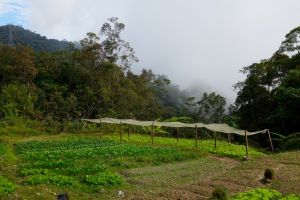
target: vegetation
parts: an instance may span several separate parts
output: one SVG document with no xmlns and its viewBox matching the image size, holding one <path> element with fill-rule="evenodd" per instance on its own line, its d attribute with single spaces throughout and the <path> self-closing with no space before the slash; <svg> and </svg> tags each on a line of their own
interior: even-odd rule
<svg viewBox="0 0 300 200">
<path fill-rule="evenodd" d="M 204 139 L 206 140 L 199 140 L 198 149 L 204 152 L 206 152 L 213 153 L 220 156 L 225 156 L 233 158 L 242 159 L 245 155 L 245 146 L 243 145 L 238 145 L 230 143 L 223 141 L 217 141 L 217 146 L 215 149 L 215 142 L 214 140 L 210 140 Z M 193 139 L 188 139 L 180 138 L 178 142 L 177 142 L 175 138 L 157 137 L 154 138 L 154 143 L 157 145 L 168 146 L 172 146 L 181 148 L 186 149 L 194 149 L 195 147 L 195 140 Z M 129 138 L 125 137 L 122 139 L 131 143 L 140 144 L 149 144 L 151 143 L 150 136 L 146 135 L 131 135 Z M 258 151 L 254 148 L 250 148 L 248 149 L 249 153 L 249 156 L 254 157 L 264 156 L 264 153 Z M 119 136 L 117 135 L 111 135 L 107 136 L 104 136 L 110 139 L 112 139 L 116 141 L 119 141 Z"/>
<path fill-rule="evenodd" d="M 0 196 L 20 198 L 28 199 L 32 197 L 50 199 L 59 191 L 66 190 L 77 199 L 98 199 L 114 197 L 115 190 L 120 188 L 128 190 L 128 196 L 148 197 L 152 199 L 165 196 L 176 199 L 189 199 L 198 198 L 227 199 L 228 195 L 224 189 L 216 189 L 211 197 L 213 186 L 226 184 L 229 191 L 240 192 L 232 199 L 299 199 L 300 160 L 298 151 L 291 151 L 268 156 L 252 146 L 248 149 L 250 160 L 242 163 L 246 148 L 237 136 L 231 138 L 233 143 L 208 138 L 207 130 L 200 130 L 197 150 L 194 138 L 195 133 L 186 128 L 187 133 L 176 139 L 162 136 L 171 136 L 172 129 L 156 127 L 153 145 L 149 134 L 151 127 L 133 127 L 140 135 L 132 134 L 127 137 L 114 134 L 119 128 L 128 131 L 128 127 L 105 125 L 100 135 L 98 125 L 81 122 L 81 118 L 97 118 L 101 117 L 132 118 L 143 120 L 177 121 L 184 122 L 226 123 L 233 127 L 250 130 L 270 128 L 277 151 L 299 149 L 300 75 L 299 28 L 292 30 L 272 57 L 242 68 L 241 72 L 247 75 L 246 79 L 236 84 L 238 95 L 234 105 L 229 106 L 228 113 L 225 111 L 226 99 L 219 94 L 205 92 L 200 99 L 186 94 L 176 86 L 164 75 L 156 75 L 150 70 L 144 70 L 139 74 L 132 73 L 130 66 L 138 61 L 133 48 L 121 36 L 126 26 L 115 18 L 110 18 L 100 29 L 99 34 L 89 33 L 80 42 L 80 48 L 76 49 L 71 43 L 48 40 L 19 27 L 9 26 L 0 27 L 0 76 Z M 249 143 L 264 147 L 267 135 L 249 137 Z M 264 176 L 271 180 L 275 172 L 276 177 L 271 184 L 262 186 L 258 179 Z M 249 186 L 258 188 L 243 193 Z M 294 195 L 283 196 L 280 192 Z M 140 186 L 146 187 L 139 193 Z M 266 168 L 275 169 L 267 171 L 263 174 Z M 68 132 L 73 134 L 55 134 Z M 191 192 L 186 194 L 181 191 Z"/>
<path fill-rule="evenodd" d="M 6 26 L 0 26 L 0 44 L 9 45 L 13 46 L 16 45 L 24 45 L 32 47 L 35 51 L 44 51 L 53 52 L 57 51 L 66 50 L 73 46 L 74 46 L 74 44 L 70 42 L 63 40 L 65 41 L 61 41 L 54 39 L 47 39 L 46 37 L 28 30 L 27 30 L 20 26 L 8 25 L 4 25 Z"/>
<path fill-rule="evenodd" d="M 266 169 L 264 173 L 264 178 L 268 180 L 272 180 L 274 177 L 274 170 L 270 169 Z"/>
<path fill-rule="evenodd" d="M 71 186 L 76 187 L 80 184 L 99 185 L 105 186 L 108 185 L 120 185 L 124 180 L 118 175 L 117 171 L 121 169 L 142 166 L 146 164 L 155 165 L 159 164 L 196 158 L 198 157 L 196 153 L 183 151 L 175 148 L 167 147 L 162 148 L 143 146 L 139 146 L 127 144 L 119 144 L 111 140 L 102 140 L 91 138 L 71 138 L 69 139 L 60 141 L 44 142 L 32 141 L 24 143 L 17 143 L 16 150 L 23 161 L 19 168 L 19 172 L 24 178 L 27 183 L 31 185 L 44 184 L 48 184 L 60 186 Z"/>
<path fill-rule="evenodd" d="M 223 187 L 220 186 L 216 187 L 213 191 L 212 196 L 208 199 L 213 200 L 227 200 L 229 199 L 229 195 L 227 189 Z"/>
<path fill-rule="evenodd" d="M 256 188 L 258 189 L 254 189 L 244 192 L 240 193 L 236 195 L 231 199 L 236 200 L 243 200 L 260 199 L 279 200 L 299 200 L 300 198 L 300 196 L 295 195 L 293 194 L 283 197 L 280 192 L 270 189 Z"/>
<path fill-rule="evenodd" d="M 16 190 L 16 186 L 11 182 L 5 178 L 1 176 L 0 177 L 0 197 L 13 192 Z"/>
</svg>

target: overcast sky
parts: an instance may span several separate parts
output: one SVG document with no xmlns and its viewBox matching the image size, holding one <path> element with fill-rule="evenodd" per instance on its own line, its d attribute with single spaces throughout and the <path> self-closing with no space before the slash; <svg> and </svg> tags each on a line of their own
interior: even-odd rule
<svg viewBox="0 0 300 200">
<path fill-rule="evenodd" d="M 135 72 L 140 72 L 142 68 L 151 68 L 155 73 L 167 75 L 173 83 L 180 85 L 181 90 L 195 85 L 204 90 L 215 91 L 227 97 L 228 101 L 232 102 L 236 95 L 231 85 L 244 78 L 238 71 L 243 67 L 271 56 L 278 48 L 286 33 L 300 25 L 300 0 L 294 0 L 83 0 L 0 0 L 0 25 L 9 23 L 16 24 L 51 38 L 64 39 L 73 41 L 82 39 L 87 32 L 98 32 L 101 26 L 107 18 L 115 16 L 126 24 L 126 30 L 123 35 L 124 39 L 130 42 L 135 51 L 140 62 L 133 68 Z"/>
</svg>

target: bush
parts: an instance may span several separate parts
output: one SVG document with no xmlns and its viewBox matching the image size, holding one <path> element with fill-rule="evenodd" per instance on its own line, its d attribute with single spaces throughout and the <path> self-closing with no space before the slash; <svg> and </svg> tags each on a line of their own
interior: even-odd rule
<svg viewBox="0 0 300 200">
<path fill-rule="evenodd" d="M 210 200 L 227 200 L 229 199 L 229 195 L 227 189 L 221 186 L 219 186 L 214 189 L 211 197 Z"/>
<path fill-rule="evenodd" d="M 6 194 L 12 193 L 16 190 L 16 186 L 5 178 L 1 176 L 0 177 L 0 196 L 2 196 Z"/>
<path fill-rule="evenodd" d="M 265 169 L 264 175 L 264 179 L 267 180 L 272 180 L 274 177 L 274 170 L 272 169 Z"/>
</svg>

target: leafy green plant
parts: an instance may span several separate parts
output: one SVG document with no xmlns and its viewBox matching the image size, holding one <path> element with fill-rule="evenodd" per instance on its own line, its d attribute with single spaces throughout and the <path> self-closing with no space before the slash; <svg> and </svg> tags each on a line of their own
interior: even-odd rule
<svg viewBox="0 0 300 200">
<path fill-rule="evenodd" d="M 39 175 L 34 175 L 27 179 L 27 183 L 31 185 L 44 184 L 50 184 L 60 186 L 76 186 L 77 184 L 76 180 L 71 177 L 60 175 L 43 175 L 37 174 Z"/>
<path fill-rule="evenodd" d="M 299 200 L 300 198 L 300 196 L 298 196 L 293 194 L 283 197 L 281 193 L 275 190 L 271 189 L 260 188 L 256 188 L 248 191 L 239 193 L 232 197 L 232 200 L 250 200 L 257 199 L 276 200 Z"/>
<path fill-rule="evenodd" d="M 12 193 L 16 190 L 16 186 L 11 182 L 5 178 L 1 176 L 0 177 L 0 196 L 2 196 L 6 194 Z"/>
<path fill-rule="evenodd" d="M 120 185 L 123 181 L 123 179 L 119 176 L 115 174 L 108 172 L 104 172 L 94 175 L 86 175 L 85 180 L 88 183 L 94 185 Z"/>
</svg>

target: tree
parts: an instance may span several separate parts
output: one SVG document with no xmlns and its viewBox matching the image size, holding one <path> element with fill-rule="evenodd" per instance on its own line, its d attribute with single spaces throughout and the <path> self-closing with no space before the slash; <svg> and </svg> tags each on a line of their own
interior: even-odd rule
<svg viewBox="0 0 300 200">
<path fill-rule="evenodd" d="M 198 102 L 199 108 L 198 106 L 199 118 L 200 120 L 205 123 L 220 123 L 222 120 L 224 116 L 225 110 L 226 101 L 225 98 L 220 95 L 219 95 L 214 92 L 208 94 L 205 92 L 202 97 L 200 101 Z"/>
<path fill-rule="evenodd" d="M 104 23 L 100 31 L 100 35 L 105 37 L 101 44 L 105 57 L 109 62 L 118 64 L 124 69 L 128 69 L 132 63 L 133 62 L 137 62 L 138 60 L 133 49 L 128 42 L 124 41 L 121 37 L 121 33 L 125 28 L 125 24 L 118 22 L 118 18 L 117 17 L 113 17 L 108 19 L 108 22 Z"/>
<path fill-rule="evenodd" d="M 0 99 L 0 115 L 2 115 L 2 117 L 6 117 L 25 116 L 32 116 L 34 112 L 34 108 L 35 96 L 31 95 L 32 96 L 28 97 L 28 90 L 29 90 L 26 85 L 20 84 L 7 84 L 9 85 L 3 87 L 1 92 Z"/>
</svg>

